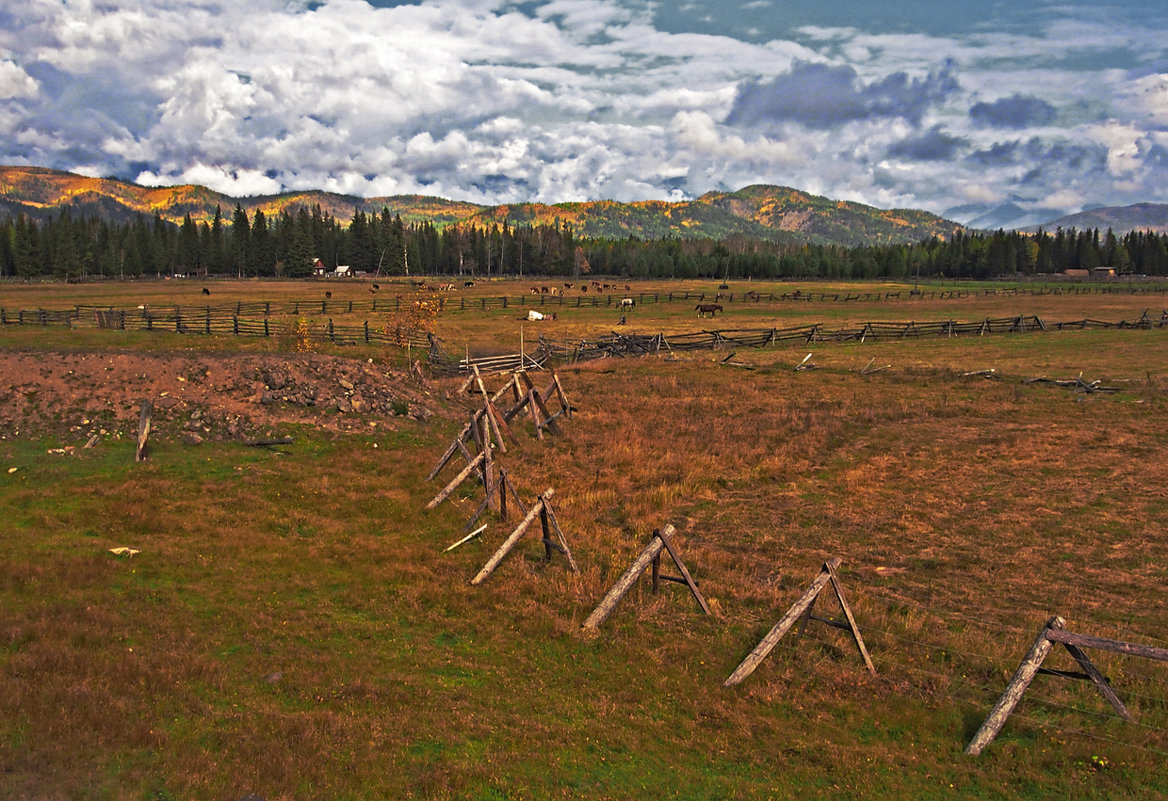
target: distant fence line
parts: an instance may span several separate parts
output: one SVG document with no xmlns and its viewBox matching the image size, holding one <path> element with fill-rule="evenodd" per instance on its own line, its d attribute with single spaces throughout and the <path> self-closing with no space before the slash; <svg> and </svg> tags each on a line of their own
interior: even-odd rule
<svg viewBox="0 0 1168 801">
<path fill-rule="evenodd" d="M 255 337 L 281 336 L 342 345 L 379 343 L 427 350 L 430 364 L 439 371 L 462 372 L 478 367 L 485 371 L 500 371 L 555 362 L 580 362 L 599 358 L 632 356 L 669 351 L 712 350 L 728 346 L 764 347 L 782 342 L 833 342 L 930 337 L 949 337 L 1062 330 L 1107 329 L 1148 329 L 1168 327 L 1168 309 L 1153 317 L 1146 310 L 1138 320 L 1113 322 L 1088 318 L 1048 323 L 1036 315 L 981 319 L 977 321 L 891 322 L 868 322 L 850 327 L 832 328 L 819 324 L 783 327 L 707 330 L 669 334 L 618 333 L 575 341 L 558 341 L 540 335 L 538 347 L 530 354 L 511 354 L 453 360 L 442 350 L 439 338 L 421 329 L 383 324 L 337 325 L 332 321 L 273 321 L 268 317 L 249 319 L 221 313 L 225 307 L 165 308 L 114 309 L 89 307 L 88 325 L 112 329 Z M 0 324 L 76 327 L 76 310 L 0 310 Z"/>
<path fill-rule="evenodd" d="M 188 308 L 185 312 L 178 307 L 165 308 L 118 309 L 88 307 L 89 314 L 79 320 L 76 310 L 11 310 L 0 308 L 0 325 L 19 325 L 78 327 L 93 327 L 110 329 L 253 337 L 299 336 L 309 341 L 343 344 L 376 343 L 427 348 L 432 345 L 432 337 L 426 332 L 415 328 L 365 321 L 361 324 L 339 325 L 332 320 L 313 322 L 276 321 L 268 317 L 249 319 L 223 313 L 221 308 L 210 307 Z"/>
<path fill-rule="evenodd" d="M 690 302 L 759 303 L 832 303 L 941 300 L 996 296 L 1131 295 L 1168 294 L 1168 283 L 1144 284 L 1110 284 L 939 290 L 903 290 L 876 292 L 772 292 L 692 291 L 583 293 L 553 285 L 531 287 L 537 291 L 526 295 L 470 297 L 442 292 L 419 292 L 357 300 L 326 299 L 281 301 L 245 301 L 215 304 L 130 307 L 80 305 L 68 310 L 22 310 L 0 309 L 6 323 L 15 319 L 25 325 L 30 314 L 37 324 L 86 326 L 94 324 L 95 312 L 102 310 L 124 311 L 128 314 L 147 311 L 155 315 L 173 314 L 183 318 L 210 315 L 214 318 L 288 316 L 336 316 L 361 313 L 391 313 L 411 308 L 416 301 L 424 299 L 436 304 L 439 312 L 457 311 L 523 309 L 539 306 L 574 308 L 620 307 L 624 298 L 631 298 L 638 304 Z"/>
<path fill-rule="evenodd" d="M 764 347 L 782 342 L 838 342 L 934 337 L 983 336 L 988 334 L 1041 332 L 1055 330 L 1111 329 L 1148 329 L 1168 327 L 1168 309 L 1156 317 L 1144 313 L 1138 320 L 1113 322 L 1091 319 L 1046 323 L 1037 315 L 984 319 L 979 321 L 961 322 L 952 320 L 923 323 L 915 322 L 870 322 L 851 327 L 831 328 L 818 324 L 781 328 L 724 329 L 666 335 L 661 333 L 651 335 L 613 333 L 607 336 L 576 341 L 557 341 L 541 336 L 535 358 L 542 363 L 551 360 L 571 363 L 609 357 L 641 356 L 659 352 L 710 350 L 728 347 Z"/>
</svg>

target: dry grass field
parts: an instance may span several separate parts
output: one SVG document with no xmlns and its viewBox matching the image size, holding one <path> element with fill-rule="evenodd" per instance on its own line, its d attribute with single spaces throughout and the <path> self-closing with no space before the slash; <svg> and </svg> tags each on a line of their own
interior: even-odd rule
<svg viewBox="0 0 1168 801">
<path fill-rule="evenodd" d="M 326 408 L 262 419 L 262 430 L 294 438 L 278 451 L 245 447 L 229 436 L 187 444 L 181 422 L 216 399 L 190 395 L 160 428 L 148 461 L 135 464 L 130 440 L 137 412 L 123 396 L 97 446 L 86 450 L 77 409 L 37 407 L 36 376 L 7 376 L 2 387 L 38 416 L 23 434 L 0 430 L 0 687 L 0 797 L 19 799 L 367 799 L 1168 798 L 1168 664 L 1091 650 L 1135 720 L 1123 722 L 1087 683 L 1040 675 L 999 738 L 977 759 L 961 753 L 1049 616 L 1062 615 L 1071 631 L 1168 648 L 1168 331 L 1156 329 L 790 345 L 740 350 L 729 365 L 724 351 L 603 360 L 557 368 L 576 415 L 542 442 L 521 416 L 502 462 L 526 500 L 554 486 L 554 508 L 582 571 L 577 576 L 529 535 L 481 587 L 467 584 L 513 527 L 491 516 L 482 536 L 448 553 L 483 495 L 468 482 L 435 512 L 422 509 L 455 470 L 424 480 L 474 404 L 454 378 L 411 379 L 400 352 L 355 345 L 312 355 L 371 368 L 431 409 L 428 418 Z M 1149 305 L 1158 318 L 1163 296 L 982 296 L 940 301 L 727 305 L 724 319 L 698 321 L 690 303 L 639 304 L 624 329 L 649 333 L 877 320 L 967 320 L 1035 313 L 1049 320 L 1136 320 Z M 90 354 L 182 359 L 287 358 L 288 337 L 254 340 L 156 333 L 8 326 L 0 330 L 0 356 Z M 846 633 L 815 623 L 784 641 L 743 685 L 724 689 L 722 682 L 833 556 L 878 673 L 869 677 Z M 616 310 L 580 307 L 541 324 L 519 322 L 523 309 L 445 312 L 432 323 L 451 353 L 517 351 L 519 339 L 590 337 L 614 330 Z M 715 613 L 705 617 L 683 587 L 666 584 L 654 595 L 644 577 L 594 637 L 581 633 L 582 620 L 664 523 Z M 63 308 L 80 303 L 206 303 L 198 283 L 0 287 L 0 307 Z M 211 284 L 212 300 L 320 299 L 320 283 Z M 1088 394 L 1024 380 L 1081 376 L 1119 391 Z M 631 292 L 715 291 L 708 283 L 632 286 Z M 520 297 L 526 285 L 489 284 L 469 292 Z M 1046 666 L 1076 669 L 1068 654 L 1054 650 Z M 794 371 L 809 351 L 818 370 Z M 119 545 L 140 550 L 133 558 L 110 554 Z M 837 612 L 824 594 L 818 612 Z"/>
</svg>

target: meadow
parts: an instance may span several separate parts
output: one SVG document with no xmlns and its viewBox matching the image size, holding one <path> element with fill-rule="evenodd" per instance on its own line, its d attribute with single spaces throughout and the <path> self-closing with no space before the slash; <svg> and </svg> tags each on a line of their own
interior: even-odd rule
<svg viewBox="0 0 1168 801">
<path fill-rule="evenodd" d="M 560 436 L 539 441 L 520 417 L 503 463 L 525 499 L 554 486 L 554 507 L 582 573 L 527 538 L 481 587 L 467 584 L 514 526 L 492 517 L 481 536 L 448 553 L 482 496 L 469 482 L 434 512 L 422 509 L 454 471 L 425 479 L 474 406 L 456 378 L 427 378 L 436 414 L 427 421 L 404 417 L 343 431 L 299 422 L 280 427 L 295 443 L 276 451 L 211 440 L 197 446 L 160 436 L 146 462 L 135 463 L 128 435 L 81 450 L 68 408 L 30 437 L 0 431 L 0 611 L 0 797 L 35 799 L 367 799 L 1168 798 L 1168 664 L 1092 650 L 1091 654 L 1135 717 L 1123 722 L 1088 683 L 1040 675 L 999 738 L 977 759 L 961 752 L 1050 615 L 1060 614 L 1072 631 L 1168 648 L 1168 466 L 1168 331 L 1153 328 L 741 348 L 729 365 L 724 351 L 596 361 L 556 368 L 576 412 Z M 853 284 L 843 290 L 903 292 L 888 302 L 727 304 L 724 318 L 697 320 L 691 303 L 640 304 L 622 329 L 646 333 L 881 320 L 963 320 L 1037 313 L 1045 319 L 1133 320 L 1168 303 L 1163 296 L 998 295 L 907 301 L 908 285 Z M 8 325 L 0 329 L 0 352 L 281 354 L 293 341 Z M 616 309 L 579 307 L 541 324 L 521 322 L 522 308 L 444 312 L 428 321 L 451 353 L 515 350 L 540 335 L 569 340 L 614 331 Z M 869 677 L 846 633 L 815 623 L 787 638 L 740 687 L 721 684 L 832 557 L 842 558 L 841 578 L 878 673 Z M 714 612 L 705 617 L 684 588 L 641 581 L 594 637 L 580 631 L 584 619 L 657 528 L 665 525 Z M 196 283 L 153 282 L 98 285 L 0 285 L 0 307 L 207 303 Z M 212 301 L 320 299 L 321 282 L 210 283 Z M 330 354 L 405 372 L 403 352 L 369 345 L 319 349 Z M 1081 376 L 1118 391 L 1089 394 L 1024 380 Z M 631 285 L 629 292 L 717 291 L 709 282 Z M 529 284 L 478 283 L 469 296 L 522 295 Z M 733 290 L 821 291 L 825 284 L 732 285 Z M 1046 666 L 1075 669 L 1067 653 L 1054 650 Z M 333 294 L 371 297 L 357 281 Z M 794 371 L 809 351 L 818 370 Z"/>
</svg>

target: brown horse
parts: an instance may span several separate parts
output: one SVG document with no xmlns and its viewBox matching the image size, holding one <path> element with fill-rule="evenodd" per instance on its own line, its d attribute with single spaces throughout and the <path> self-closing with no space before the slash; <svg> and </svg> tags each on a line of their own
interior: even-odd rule
<svg viewBox="0 0 1168 801">
<path fill-rule="evenodd" d="M 714 317 L 717 312 L 723 312 L 723 306 L 719 304 L 703 304 L 705 303 L 696 305 L 695 309 L 698 313 L 698 317 L 706 317 L 704 316 Z"/>
</svg>

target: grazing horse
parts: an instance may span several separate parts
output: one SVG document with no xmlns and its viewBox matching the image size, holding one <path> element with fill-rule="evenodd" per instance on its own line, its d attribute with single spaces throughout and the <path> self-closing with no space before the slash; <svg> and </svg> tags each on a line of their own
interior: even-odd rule
<svg viewBox="0 0 1168 801">
<path fill-rule="evenodd" d="M 331 299 L 332 297 L 332 292 L 330 291 L 326 291 L 325 294 L 326 299 Z"/>
<path fill-rule="evenodd" d="M 202 287 L 202 294 L 206 296 L 210 296 L 210 292 L 208 288 L 204 287 L 203 289 Z"/>
<path fill-rule="evenodd" d="M 620 301 L 618 305 L 622 308 L 631 308 L 635 307 L 636 303 L 635 299 L 631 298 L 625 298 Z"/>
<path fill-rule="evenodd" d="M 719 304 L 703 304 L 705 303 L 696 305 L 695 309 L 698 313 L 698 317 L 706 317 L 704 316 L 714 317 L 717 312 L 723 311 L 723 306 Z"/>
</svg>

